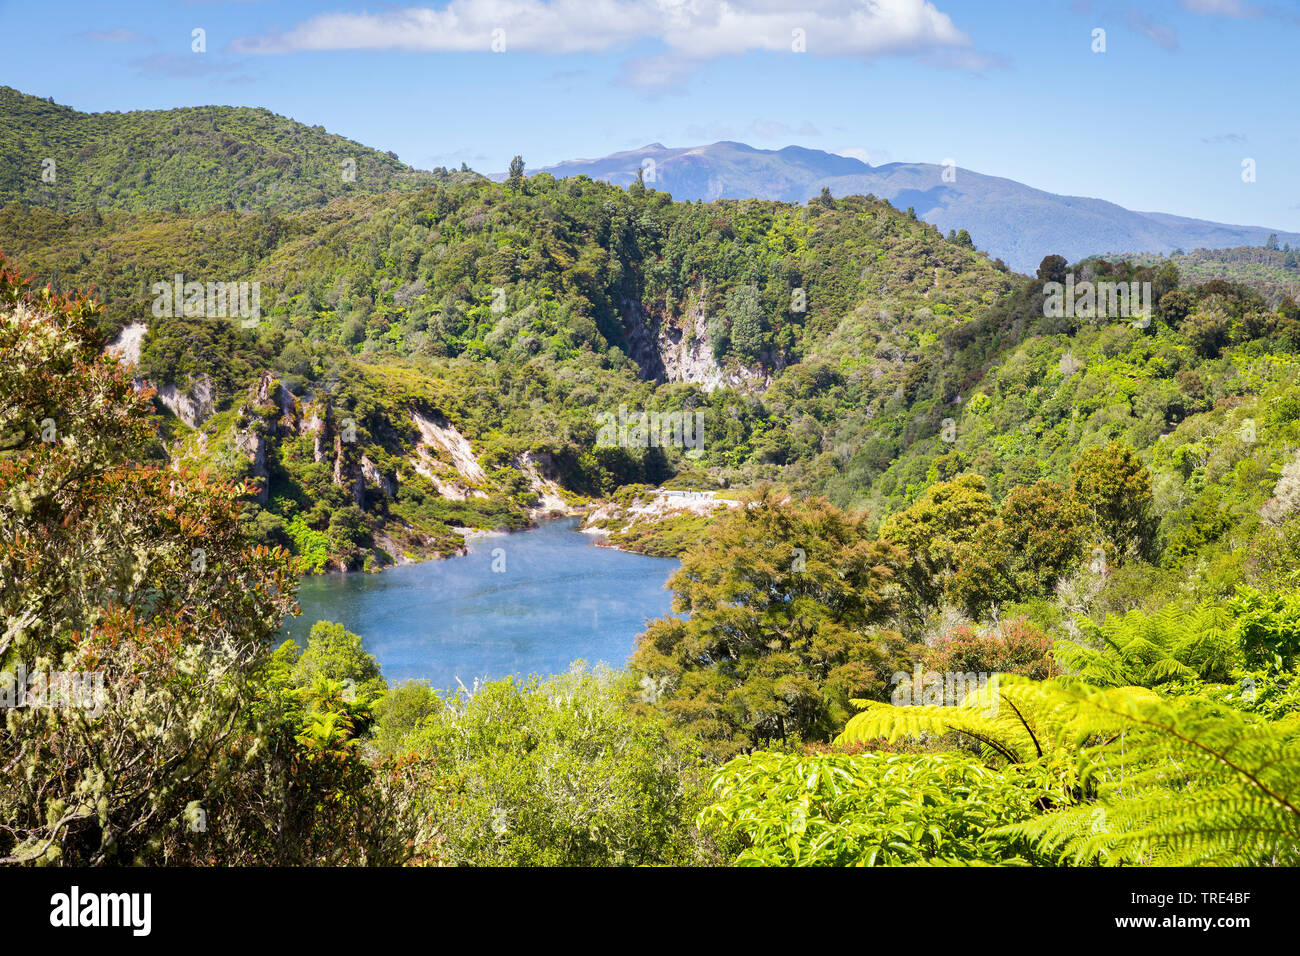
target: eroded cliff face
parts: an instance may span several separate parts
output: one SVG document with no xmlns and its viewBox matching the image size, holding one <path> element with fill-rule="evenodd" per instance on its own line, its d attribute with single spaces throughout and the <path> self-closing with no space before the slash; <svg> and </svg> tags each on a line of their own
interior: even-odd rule
<svg viewBox="0 0 1300 956">
<path fill-rule="evenodd" d="M 725 385 L 744 391 L 760 391 L 770 384 L 771 374 L 760 367 L 721 367 L 714 359 L 707 340 L 708 318 L 701 306 L 692 303 L 683 315 L 665 317 L 644 308 L 638 301 L 625 302 L 624 320 L 630 357 L 640 366 L 644 378 L 661 383 L 681 382 L 698 384 L 707 392 Z"/>
<path fill-rule="evenodd" d="M 364 508 L 368 489 L 394 499 L 400 487 L 400 466 L 382 465 L 364 451 L 356 438 L 356 424 L 332 406 L 324 392 L 295 396 L 272 371 L 263 371 L 248 389 L 243 401 L 238 401 L 226 453 L 247 462 L 246 474 L 255 481 L 254 501 L 263 506 L 269 504 L 269 458 L 281 441 L 310 436 L 313 460 L 328 467 L 332 482 L 357 505 Z M 452 500 L 489 497 L 487 474 L 470 440 L 442 415 L 408 411 L 418 437 L 397 459 L 430 479 L 439 495 Z M 210 451 L 211 441 L 199 427 L 214 414 L 214 398 L 209 380 L 201 379 L 189 394 L 169 387 L 162 402 L 196 432 L 173 448 L 173 465 L 188 457 L 199 463 Z M 550 511 L 565 508 L 551 463 L 527 454 L 513 464 L 522 471 Z"/>
<path fill-rule="evenodd" d="M 362 430 L 345 407 L 336 407 L 329 391 L 309 387 L 296 395 L 273 370 L 265 369 L 233 395 L 220 395 L 211 377 L 201 374 L 185 387 L 173 383 L 154 389 L 161 409 L 176 417 L 161 433 L 173 469 L 211 470 L 246 481 L 249 499 L 264 508 L 270 506 L 271 476 L 286 461 L 286 446 L 294 444 L 290 457 L 309 456 L 348 500 L 371 516 L 374 545 L 396 559 L 455 553 L 463 545 L 451 530 L 417 526 L 389 511 L 383 500 L 397 499 L 403 483 L 414 480 L 413 471 L 430 479 L 434 492 L 450 500 L 487 499 L 506 494 L 480 457 L 481 449 L 446 416 L 434 410 L 395 405 L 372 415 Z M 558 480 L 557 467 L 547 454 L 529 451 L 511 460 L 539 499 L 528 511 L 533 518 L 572 511 Z M 118 358 L 143 388 L 152 385 L 136 375 L 148 326 L 142 322 L 129 325 L 105 350 Z"/>
<path fill-rule="evenodd" d="M 512 464 L 523 473 L 529 482 L 530 487 L 538 496 L 538 504 L 531 510 L 534 517 L 558 514 L 570 514 L 575 512 L 565 500 L 562 487 L 556 479 L 557 470 L 553 459 L 548 453 L 529 451 L 513 460 Z"/>
<path fill-rule="evenodd" d="M 428 478 L 442 497 L 454 500 L 465 500 L 471 497 L 487 497 L 481 486 L 486 483 L 486 475 L 469 440 L 442 416 L 427 417 L 413 410 L 410 416 L 420 437 L 411 455 L 413 469 Z"/>
<path fill-rule="evenodd" d="M 204 375 L 195 380 L 188 391 L 179 389 L 173 384 L 167 384 L 157 388 L 157 399 L 188 426 L 196 429 L 215 413 L 215 389 L 209 377 Z"/>
<path fill-rule="evenodd" d="M 119 359 L 125 366 L 138 366 L 143 341 L 147 333 L 147 325 L 143 322 L 132 322 L 125 326 L 116 338 L 105 349 L 105 353 Z"/>
<path fill-rule="evenodd" d="M 269 470 L 267 464 L 267 441 L 311 435 L 313 439 L 313 460 L 331 464 L 333 483 L 344 490 L 355 504 L 363 506 L 367 481 L 387 497 L 396 495 L 397 483 L 395 476 L 385 473 L 359 450 L 355 441 L 349 439 L 346 423 L 338 422 L 328 400 L 319 395 L 305 401 L 298 399 L 271 371 L 264 371 L 249 389 L 246 402 L 240 407 L 235 426 L 234 445 L 248 460 L 252 477 L 258 481 L 256 500 L 263 506 L 268 503 Z"/>
<path fill-rule="evenodd" d="M 241 408 L 235 427 L 235 446 L 248 459 L 251 474 L 257 483 L 256 501 L 265 507 L 269 499 L 269 471 L 267 465 L 267 438 L 295 429 L 297 424 L 295 407 L 289 394 L 290 403 L 286 413 L 280 392 L 286 391 L 278 380 L 268 372 L 263 372 L 259 379 L 250 389 L 247 403 Z"/>
<path fill-rule="evenodd" d="M 392 498 L 397 494 L 397 481 L 395 477 L 382 472 L 377 464 L 371 461 L 369 457 L 363 454 L 360 460 L 361 471 L 364 481 L 374 485 L 385 497 Z"/>
<path fill-rule="evenodd" d="M 156 388 L 157 400 L 190 428 L 197 428 L 214 415 L 216 408 L 216 389 L 210 377 L 202 374 L 186 389 L 182 389 L 171 383 Z M 125 367 L 132 368 L 138 366 L 143 342 L 149 330 L 145 322 L 133 322 L 124 327 L 117 337 L 104 348 L 105 354 L 117 358 Z M 138 385 L 153 385 L 142 378 L 134 377 Z"/>
</svg>

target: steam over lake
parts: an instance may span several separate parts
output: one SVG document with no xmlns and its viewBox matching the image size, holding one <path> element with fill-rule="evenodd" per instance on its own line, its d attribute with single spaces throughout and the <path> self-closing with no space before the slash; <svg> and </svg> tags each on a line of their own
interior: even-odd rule
<svg viewBox="0 0 1300 956">
<path fill-rule="evenodd" d="M 474 679 L 563 672 L 577 659 L 624 666 L 647 620 L 670 613 L 671 594 L 663 586 L 679 563 L 674 559 L 648 557 L 595 546 L 592 536 L 576 532 L 577 518 L 544 522 L 538 530 L 470 539 L 468 556 L 391 568 L 379 574 L 333 574 L 304 578 L 298 597 L 304 613 L 286 623 L 284 634 L 304 643 L 312 624 L 319 619 L 336 621 L 362 636 L 367 650 L 376 656 L 387 680 L 426 679 L 436 688 L 454 688 L 458 680 L 471 687 Z"/>
</svg>

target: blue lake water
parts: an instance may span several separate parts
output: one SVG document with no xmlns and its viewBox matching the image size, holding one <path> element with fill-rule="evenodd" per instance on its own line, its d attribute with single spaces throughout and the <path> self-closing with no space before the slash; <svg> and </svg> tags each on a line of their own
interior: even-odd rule
<svg viewBox="0 0 1300 956">
<path fill-rule="evenodd" d="M 474 679 L 561 673 L 575 660 L 624 666 L 648 620 L 670 613 L 671 593 L 663 586 L 679 564 L 675 559 L 653 558 L 595 546 L 592 536 L 576 531 L 578 518 L 544 522 L 537 530 L 470 539 L 469 555 L 391 568 L 377 574 L 334 574 L 304 578 L 298 596 L 303 613 L 286 624 L 284 634 L 303 643 L 312 624 L 319 619 L 336 621 L 362 636 L 366 649 L 376 656 L 387 680 L 426 679 L 436 688 L 454 688 L 458 680 L 471 687 Z"/>
</svg>

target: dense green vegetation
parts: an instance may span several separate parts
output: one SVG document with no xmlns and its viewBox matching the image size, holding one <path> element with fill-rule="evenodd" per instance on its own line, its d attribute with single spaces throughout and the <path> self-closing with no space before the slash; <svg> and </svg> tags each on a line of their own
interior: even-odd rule
<svg viewBox="0 0 1300 956">
<path fill-rule="evenodd" d="M 1297 309 L 1292 299 L 1221 279 L 1194 285 L 1168 260 L 1135 265 L 1094 260 L 1068 268 L 1078 280 L 1150 281 L 1157 315 L 1144 327 L 1108 318 L 1045 318 L 1043 283 L 1062 279 L 1068 264 L 1052 256 L 1028 283 L 960 241 L 869 197 L 821 197 L 805 205 L 752 201 L 677 203 L 637 182 L 627 191 L 588 180 L 519 176 L 504 183 L 445 181 L 406 192 L 340 194 L 322 208 L 301 199 L 264 211 L 155 211 L 59 213 L 37 196 L 0 208 L 0 248 L 26 272 L 52 278 L 55 289 L 94 287 L 106 307 L 98 321 L 106 340 L 134 321 L 148 322 L 138 361 L 141 378 L 187 395 L 210 385 L 213 406 L 190 425 L 169 416 L 156 454 L 184 455 L 232 478 L 256 477 L 261 488 L 249 515 L 267 542 L 289 547 L 305 568 L 379 566 L 404 557 L 455 552 L 458 526 L 519 527 L 539 497 L 529 462 L 577 501 L 638 482 L 661 483 L 688 468 L 711 486 L 751 487 L 768 480 L 885 518 L 912 505 L 926 488 L 964 472 L 981 475 L 995 504 L 1021 484 L 1070 485 L 1073 452 L 1121 440 L 1156 476 L 1160 529 L 1166 566 L 1236 521 L 1214 505 L 1228 490 L 1203 455 L 1233 428 L 1254 428 L 1253 478 L 1234 476 L 1239 516 L 1245 521 L 1283 464 Z M 263 312 L 257 324 L 151 315 L 153 285 L 179 274 L 196 281 L 259 281 Z M 702 455 L 693 461 L 674 448 L 600 447 L 595 415 L 622 405 L 645 411 L 702 411 L 706 425 Z M 412 413 L 447 422 L 470 442 L 485 474 L 452 476 L 470 500 L 452 500 L 421 472 Z M 334 453 L 305 432 L 313 417 L 354 424 L 354 439 Z M 622 536 L 621 544 L 679 551 L 687 535 L 665 540 L 646 529 Z M 279 118 L 263 138 L 284 147 L 317 134 Z M 673 348 L 696 341 L 695 368 L 670 370 Z M 249 424 L 264 431 L 265 467 L 246 454 Z M 1225 251 L 1238 258 L 1286 261 L 1290 249 Z M 87 126 L 81 135 L 98 150 L 123 140 Z M 161 128 L 146 123 L 137 134 L 144 145 L 168 141 Z M 60 112 L 40 99 L 19 97 L 22 109 Z M 273 421 L 276 405 L 297 405 L 288 424 Z M 174 152 L 187 161 L 201 151 L 192 143 Z M 1213 514 L 1219 527 L 1199 527 L 1195 516 Z M 285 391 L 266 395 L 265 372 Z M 206 205 L 187 195 L 182 210 Z"/>
<path fill-rule="evenodd" d="M 706 802 L 707 770 L 692 739 L 673 731 L 665 721 L 635 717 L 623 705 L 630 678 L 605 671 L 589 672 L 576 665 L 570 674 L 521 683 L 508 679 L 446 697 L 414 682 L 392 688 L 380 714 L 380 743 L 387 753 L 414 753 L 433 760 L 438 778 L 422 796 L 426 824 L 440 833 L 437 852 L 442 863 L 484 865 L 596 865 L 697 864 L 718 861 L 719 851 L 693 821 Z"/>
<path fill-rule="evenodd" d="M 400 808 L 377 789 L 388 770 L 361 760 L 351 742 L 368 722 L 364 698 L 344 699 L 340 685 L 307 668 L 288 673 L 274 666 L 268 642 L 293 604 L 293 580 L 286 553 L 252 543 L 238 523 L 238 488 L 184 471 L 138 467 L 151 436 L 146 393 L 137 392 L 121 368 L 100 358 L 87 302 L 31 292 L 13 271 L 0 272 L 0 560 L 1 668 L 7 700 L 0 744 L 7 781 L 0 798 L 0 861 L 81 865 L 109 863 L 385 863 L 405 858 Z M 14 700 L 18 682 L 41 689 L 36 700 Z"/>
<path fill-rule="evenodd" d="M 996 772 L 967 754 L 759 754 L 727 763 L 714 780 L 717 801 L 705 811 L 704 819 L 739 837 L 742 848 L 733 861 L 738 865 L 779 866 L 820 865 L 972 865 L 1051 865 L 1053 857 L 1036 851 L 1031 840 L 1021 836 L 1003 836 L 1002 825 L 1032 818 L 1050 791 L 1028 774 Z"/>
<path fill-rule="evenodd" d="M 383 565 L 399 551 L 446 553 L 455 547 L 454 522 L 512 527 L 532 500 L 520 458 L 543 462 L 547 475 L 578 496 L 606 495 L 629 482 L 662 482 L 687 465 L 745 483 L 791 465 L 813 487 L 835 479 L 838 435 L 869 417 L 911 436 L 908 414 L 936 408 L 929 391 L 953 388 L 947 371 L 935 370 L 935 385 L 919 379 L 907 361 L 971 324 L 1015 284 L 1012 276 L 969 248 L 877 200 L 825 198 L 806 207 L 759 202 L 675 203 L 662 193 L 539 176 L 515 186 L 480 181 L 401 194 L 339 199 L 323 209 L 290 214 L 222 212 L 65 214 L 27 205 L 0 208 L 0 246 L 25 269 L 56 278 L 55 287 L 95 286 L 106 306 L 99 323 L 107 341 L 133 322 L 148 322 L 139 357 L 140 376 L 188 395 L 201 385 L 212 390 L 212 418 L 167 425 L 172 455 L 180 444 L 232 478 L 240 477 L 238 423 L 265 419 L 267 462 L 258 520 L 268 542 L 287 545 L 313 568 L 321 547 L 334 566 Z M 411 412 L 446 419 L 469 439 L 487 474 L 479 484 L 492 514 L 429 514 L 423 523 L 393 513 L 395 497 L 428 495 L 413 474 Z M 349 496 L 366 516 L 358 542 L 329 531 L 354 476 L 333 480 L 340 493 L 323 488 L 290 445 L 303 426 L 271 428 L 276 396 L 263 385 L 266 371 L 302 406 L 356 425 L 353 472 L 362 454 L 388 481 L 362 477 L 364 493 Z M 256 323 L 152 315 L 153 284 L 180 275 L 196 281 L 259 281 L 263 313 Z M 704 413 L 703 458 L 690 462 L 679 448 L 600 447 L 595 415 L 622 406 L 648 411 Z M 767 394 L 681 381 L 654 382 L 661 356 L 653 334 L 699 341 L 710 368 L 741 381 L 777 376 Z M 306 528 L 328 538 L 313 544 L 276 501 L 311 502 Z"/>
<path fill-rule="evenodd" d="M 427 184 L 478 179 L 472 172 L 417 171 L 398 161 L 395 154 L 380 152 L 317 127 L 309 127 L 263 109 L 209 106 L 183 109 L 86 114 L 4 86 L 0 89 L 0 203 L 16 202 L 72 211 L 169 209 L 182 210 L 291 210 L 320 205 L 341 195 L 415 189 Z"/>
<path fill-rule="evenodd" d="M 763 488 L 748 507 L 718 519 L 704 541 L 686 552 L 681 568 L 668 583 L 677 596 L 673 608 L 690 616 L 656 620 L 642 637 L 632 665 L 661 689 L 661 707 L 721 755 L 794 740 L 824 739 L 848 717 L 850 698 L 880 695 L 904 659 L 900 638 L 880 626 L 891 620 L 897 599 L 888 587 L 905 555 L 887 542 L 871 541 L 862 516 L 848 516 L 820 500 L 801 507 L 782 505 L 771 489 Z"/>
<path fill-rule="evenodd" d="M 662 618 L 647 629 L 628 675 L 582 672 L 524 684 L 506 680 L 445 697 L 417 683 L 388 687 L 358 636 L 328 622 L 316 623 L 305 648 L 270 641 L 293 601 L 292 555 L 260 544 L 238 510 L 252 490 L 149 459 L 156 436 L 148 391 L 136 391 L 123 366 L 98 352 L 93 303 L 40 291 L 9 270 L 0 272 L 0 574 L 24 586 L 3 588 L 0 670 L 68 673 L 103 682 L 96 699 L 9 708 L 0 741 L 13 784 L 0 794 L 0 858 L 9 863 L 840 864 L 1294 864 L 1298 841 L 1300 596 L 1296 591 L 1295 469 L 1282 473 L 1239 556 L 1208 535 L 1181 546 L 1169 572 L 1168 502 L 1148 467 L 1120 441 L 1076 451 L 1064 486 L 1041 480 L 995 502 L 983 476 L 966 472 L 937 482 L 879 527 L 867 516 L 763 487 L 716 519 L 671 583 L 689 619 Z M 967 595 L 982 579 L 1015 592 L 986 594 L 987 609 L 966 617 Z M 1000 570 L 990 577 L 966 573 L 972 560 Z"/>
<path fill-rule="evenodd" d="M 1223 278 L 1191 283 L 1173 264 L 1045 259 L 1030 280 L 873 197 L 819 197 L 805 206 L 766 202 L 678 203 L 653 190 L 521 174 L 499 185 L 469 176 L 305 196 L 223 185 L 238 208 L 216 209 L 198 192 L 168 210 L 128 179 L 117 204 L 19 193 L 0 213 L 0 278 L 0 669 L 98 675 L 110 691 L 101 708 L 8 708 L 0 752 L 15 784 L 0 793 L 0 859 L 8 862 L 570 864 L 794 863 L 1281 864 L 1296 862 L 1300 649 L 1300 310 L 1291 297 Z M 389 687 L 357 635 L 319 621 L 306 646 L 273 646 L 299 573 L 457 552 L 463 527 L 520 529 L 543 509 L 543 499 L 569 506 L 605 501 L 614 544 L 683 557 L 671 584 L 677 614 L 649 623 L 626 673 L 584 672 L 443 696 L 417 683 Z M 260 316 L 155 315 L 153 283 L 186 280 L 261 283 Z M 1047 283 L 1073 280 L 1151 283 L 1151 316 L 1049 315 Z M 598 440 L 599 414 L 619 410 L 704 414 L 700 449 Z M 619 517 L 656 486 L 723 491 L 740 506 L 649 523 Z M 247 110 L 166 120 L 237 125 L 253 145 L 297 139 L 306 163 L 329 151 L 298 127 L 283 135 Z M 80 118 L 26 102 L 36 130 L 64 130 L 92 166 L 107 138 Z M 121 148 L 159 146 L 158 116 L 125 114 Z M 189 182 L 202 148 L 180 149 L 175 183 Z M 140 354 L 119 362 L 103 346 L 135 341 Z M 97 303 L 67 292 L 94 285 Z"/>
<path fill-rule="evenodd" d="M 1260 292 L 1270 305 L 1277 306 L 1285 297 L 1300 298 L 1300 252 L 1286 243 L 1279 247 L 1274 237 L 1263 246 L 1242 246 L 1218 249 L 1199 248 L 1189 252 L 1177 251 L 1167 256 L 1155 256 L 1148 254 L 1134 254 L 1124 257 L 1133 264 L 1148 266 L 1168 262 L 1178 269 L 1184 283 L 1195 286 L 1215 279 L 1243 283 Z"/>
</svg>

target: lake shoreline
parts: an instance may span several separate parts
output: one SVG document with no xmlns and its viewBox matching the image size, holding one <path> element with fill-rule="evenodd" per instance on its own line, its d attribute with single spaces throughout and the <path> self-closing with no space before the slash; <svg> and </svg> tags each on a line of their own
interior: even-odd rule
<svg viewBox="0 0 1300 956">
<path fill-rule="evenodd" d="M 623 553 L 652 557 L 679 556 L 660 554 L 614 541 L 615 530 L 607 526 L 615 516 L 623 521 L 662 525 L 687 517 L 708 517 L 720 507 L 734 507 L 734 502 L 713 497 L 712 493 L 674 498 L 672 491 L 666 494 L 656 491 L 648 507 L 634 507 L 630 511 L 612 499 L 591 499 L 579 505 L 566 505 L 566 509 L 530 510 L 530 525 L 516 529 L 486 529 L 457 526 L 450 528 L 464 540 L 464 545 L 449 552 L 433 551 L 415 558 L 398 554 L 384 545 L 393 543 L 388 539 L 377 544 L 393 561 L 368 568 L 329 568 L 304 577 L 363 574 L 377 575 L 386 570 L 463 557 L 469 554 L 469 542 L 485 538 L 528 533 L 558 521 L 577 519 L 579 523 L 574 530 L 592 537 L 595 546 Z"/>
<path fill-rule="evenodd" d="M 581 519 L 608 503 L 603 499 L 597 499 L 588 504 L 574 506 L 563 512 L 553 509 L 543 513 L 530 512 L 530 524 L 520 528 L 485 529 L 456 526 L 450 528 L 467 543 L 449 553 L 432 550 L 415 558 L 398 554 L 383 545 L 393 543 L 388 537 L 376 543 L 377 547 L 392 558 L 391 562 L 376 565 L 368 569 L 364 567 L 352 568 L 331 566 L 321 570 L 300 575 L 304 579 L 330 576 L 367 575 L 376 575 L 390 569 L 464 557 L 469 553 L 468 541 L 484 538 L 518 534 L 534 531 L 551 522 L 573 518 Z"/>
<path fill-rule="evenodd" d="M 624 667 L 648 621 L 671 613 L 671 596 L 665 585 L 679 564 L 674 560 L 596 546 L 592 536 L 579 530 L 580 515 L 541 520 L 528 534 L 489 531 L 473 535 L 463 562 L 414 562 L 391 575 L 327 574 L 301 578 L 298 597 L 301 614 L 284 622 L 280 636 L 302 643 L 316 620 L 331 620 L 362 636 L 366 649 L 377 656 L 387 680 L 428 679 L 436 686 L 455 687 L 458 679 L 470 686 L 474 678 L 558 674 L 578 659 Z M 500 538 L 485 545 L 473 543 L 486 538 Z"/>
</svg>

